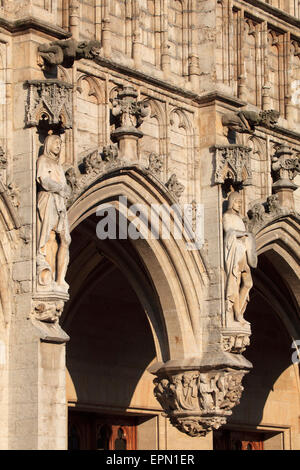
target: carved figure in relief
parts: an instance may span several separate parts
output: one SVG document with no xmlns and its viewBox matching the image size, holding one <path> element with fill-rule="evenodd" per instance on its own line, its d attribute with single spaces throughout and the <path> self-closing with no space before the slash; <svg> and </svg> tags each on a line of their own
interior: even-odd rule
<svg viewBox="0 0 300 470">
<path fill-rule="evenodd" d="M 214 406 L 214 401 L 212 395 L 212 385 L 210 379 L 207 374 L 200 374 L 199 385 L 200 401 L 201 405 L 205 411 L 213 410 Z"/>
<path fill-rule="evenodd" d="M 226 312 L 229 318 L 243 324 L 247 324 L 243 317 L 249 298 L 249 292 L 252 286 L 251 266 L 254 269 L 257 265 L 257 256 L 255 243 L 255 239 L 252 233 L 246 231 L 245 225 L 240 215 L 240 211 L 242 202 L 241 196 L 237 191 L 230 194 L 228 202 L 228 208 L 223 217 L 224 241 L 225 268 L 226 274 L 225 296 L 226 302 Z"/>
<path fill-rule="evenodd" d="M 167 189 L 169 190 L 176 199 L 180 199 L 181 196 L 185 188 L 178 180 L 176 174 L 172 174 L 166 184 Z"/>
<path fill-rule="evenodd" d="M 37 221 L 38 241 L 37 254 L 38 282 L 42 286 L 54 287 L 53 283 L 66 291 L 68 287 L 65 281 L 65 277 L 69 260 L 69 245 L 71 240 L 70 235 L 66 209 L 65 200 L 68 197 L 69 189 L 63 169 L 59 162 L 61 147 L 61 138 L 57 135 L 50 135 L 45 139 L 44 152 L 38 159 L 37 166 L 37 179 L 38 187 L 37 210 Z"/>
</svg>

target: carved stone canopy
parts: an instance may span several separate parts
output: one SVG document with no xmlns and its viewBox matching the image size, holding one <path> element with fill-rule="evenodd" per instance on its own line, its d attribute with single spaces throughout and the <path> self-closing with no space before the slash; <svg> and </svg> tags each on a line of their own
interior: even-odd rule
<svg viewBox="0 0 300 470">
<path fill-rule="evenodd" d="M 58 125 L 67 129 L 72 127 L 72 90 L 73 86 L 65 82 L 55 79 L 50 79 L 48 80 L 35 80 L 27 81 L 26 83 L 28 87 L 28 96 L 26 108 L 26 125 L 29 127 L 39 125 L 40 121 L 47 121 L 48 126 L 53 126 Z"/>
<path fill-rule="evenodd" d="M 177 369 L 169 370 L 162 370 L 155 373 L 157 376 L 154 380 L 155 387 L 154 394 L 172 424 L 180 431 L 194 437 L 202 436 L 226 423 L 227 417 L 232 414 L 232 408 L 239 404 L 243 389 L 242 382 L 244 375 L 248 372 L 247 367 L 244 369 L 239 369 L 231 367 L 216 368 L 210 369 L 191 367 L 184 370 Z"/>
<path fill-rule="evenodd" d="M 216 163 L 215 178 L 215 183 L 219 183 L 223 184 L 226 180 L 231 181 L 236 184 L 240 184 L 247 185 L 251 183 L 251 163 L 250 156 L 251 148 L 240 145 L 227 145 L 225 146 L 215 146 Z"/>
</svg>

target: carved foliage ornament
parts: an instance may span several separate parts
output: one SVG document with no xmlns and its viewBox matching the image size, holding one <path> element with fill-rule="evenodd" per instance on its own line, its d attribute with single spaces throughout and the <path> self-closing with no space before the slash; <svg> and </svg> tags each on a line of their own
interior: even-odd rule
<svg viewBox="0 0 300 470">
<path fill-rule="evenodd" d="M 85 154 L 81 165 L 83 173 L 77 173 L 73 166 L 66 170 L 65 175 L 68 184 L 70 188 L 70 197 L 68 201 L 69 206 L 73 203 L 77 196 L 98 178 L 108 172 L 114 169 L 132 165 L 133 163 L 119 157 L 118 154 L 118 144 L 109 144 L 100 151 L 97 148 L 90 150 Z M 153 152 L 149 156 L 149 163 L 146 169 L 160 179 L 163 166 L 163 156 L 157 154 Z M 179 183 L 175 174 L 174 174 L 167 183 L 168 188 L 173 194 L 173 196 L 179 198 L 185 187 Z"/>
<path fill-rule="evenodd" d="M 280 203 L 279 198 L 277 194 L 273 194 L 266 199 L 268 200 L 264 203 L 256 203 L 250 208 L 248 212 L 248 216 L 245 220 L 248 230 L 255 234 L 263 227 L 276 218 L 290 214 L 291 212 L 288 208 L 282 207 Z"/>
<path fill-rule="evenodd" d="M 143 101 L 137 101 L 138 93 L 133 87 L 129 86 L 124 86 L 122 90 L 118 93 L 117 97 L 111 99 L 112 107 L 111 113 L 114 119 L 115 129 L 115 133 L 121 130 L 130 130 L 138 128 L 142 124 L 143 120 L 147 115 L 149 111 L 149 106 L 147 102 Z"/>
<path fill-rule="evenodd" d="M 163 158 L 162 156 L 157 154 L 154 152 L 152 152 L 149 156 L 149 163 L 148 170 L 150 171 L 159 178 L 160 178 L 163 167 Z"/>
<path fill-rule="evenodd" d="M 54 79 L 52 80 L 33 80 L 27 82 L 28 88 L 28 98 L 26 108 L 26 126 L 37 126 L 40 120 L 47 120 L 49 125 L 55 125 L 59 124 L 66 128 L 72 128 L 72 85 L 58 80 Z"/>
<path fill-rule="evenodd" d="M 251 148 L 239 145 L 229 145 L 225 146 L 215 146 L 216 161 L 215 183 L 223 183 L 227 180 L 231 180 L 235 183 L 251 184 L 251 175 L 250 154 Z"/>
<path fill-rule="evenodd" d="M 282 143 L 277 149 L 275 153 L 272 158 L 272 177 L 275 184 L 283 180 L 292 181 L 296 175 L 300 173 L 300 154 L 295 155 L 293 151 L 286 145 Z"/>
<path fill-rule="evenodd" d="M 79 194 L 103 174 L 119 166 L 123 166 L 127 163 L 118 158 L 118 148 L 117 144 L 110 144 L 102 148 L 102 152 L 97 149 L 89 150 L 83 158 L 82 167 L 83 173 L 77 173 L 73 167 L 68 168 L 65 174 L 66 179 L 71 191 L 67 206 L 70 206 Z"/>
<path fill-rule="evenodd" d="M 166 186 L 169 191 L 173 196 L 174 198 L 179 200 L 185 188 L 178 180 L 176 174 L 172 174 L 168 181 L 167 180 Z"/>
<path fill-rule="evenodd" d="M 226 369 L 214 370 L 207 372 L 202 372 L 195 370 L 176 372 L 172 374 L 168 373 L 157 377 L 154 381 L 155 387 L 154 394 L 173 425 L 183 432 L 194 437 L 204 435 L 209 431 L 214 429 L 218 429 L 221 425 L 226 423 L 226 417 L 232 414 L 232 408 L 239 404 L 243 389 L 241 382 L 247 370 L 235 370 L 227 367 Z"/>
</svg>

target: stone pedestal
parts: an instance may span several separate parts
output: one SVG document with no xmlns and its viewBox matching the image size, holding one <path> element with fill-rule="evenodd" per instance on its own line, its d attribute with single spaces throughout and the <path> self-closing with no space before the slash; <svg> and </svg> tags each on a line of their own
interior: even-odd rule
<svg viewBox="0 0 300 470">
<path fill-rule="evenodd" d="M 138 128 L 142 123 L 144 117 L 148 114 L 147 103 L 137 101 L 138 95 L 137 91 L 131 86 L 126 86 L 118 93 L 117 97 L 111 100 L 112 108 L 111 112 L 115 122 L 115 129 L 111 134 L 112 140 L 118 142 L 119 148 L 119 158 L 123 158 L 127 160 L 136 161 L 137 159 L 137 141 L 144 135 Z"/>
<path fill-rule="evenodd" d="M 127 160 L 131 160 L 136 161 L 137 157 L 137 144 L 139 139 L 143 136 L 142 132 L 133 127 L 131 128 L 119 128 L 111 134 L 113 140 L 118 143 L 119 150 L 118 154 L 119 158 L 123 158 Z"/>
</svg>

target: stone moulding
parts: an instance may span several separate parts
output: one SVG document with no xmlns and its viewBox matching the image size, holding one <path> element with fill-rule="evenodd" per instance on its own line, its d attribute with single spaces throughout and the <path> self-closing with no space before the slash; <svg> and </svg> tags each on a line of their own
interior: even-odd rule
<svg viewBox="0 0 300 470">
<path fill-rule="evenodd" d="M 247 185 L 251 184 L 252 175 L 251 168 L 251 161 L 250 156 L 251 148 L 240 145 L 227 145 L 223 146 L 214 146 L 216 160 L 215 181 L 216 184 L 223 184 L 227 180 L 232 180 L 233 183 Z"/>
<path fill-rule="evenodd" d="M 244 376 L 248 371 L 248 367 L 242 368 L 225 367 L 209 369 L 204 367 L 179 369 L 180 368 L 164 369 L 153 372 L 157 377 L 154 380 L 154 395 L 164 410 L 164 414 L 178 430 L 193 437 L 205 436 L 208 432 L 218 428 L 222 425 L 226 423 L 227 417 L 232 414 L 232 408 L 240 403 L 240 399 L 243 391 L 242 380 Z"/>
<path fill-rule="evenodd" d="M 38 126 L 40 120 L 46 120 L 49 126 L 54 125 L 60 125 L 66 129 L 72 128 L 72 123 L 73 119 L 72 112 L 72 91 L 73 87 L 71 84 L 55 79 L 50 79 L 46 80 L 33 80 L 25 82 L 28 89 L 28 93 L 27 102 L 25 110 L 25 122 L 27 127 Z"/>
</svg>

